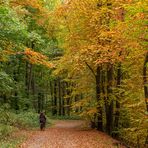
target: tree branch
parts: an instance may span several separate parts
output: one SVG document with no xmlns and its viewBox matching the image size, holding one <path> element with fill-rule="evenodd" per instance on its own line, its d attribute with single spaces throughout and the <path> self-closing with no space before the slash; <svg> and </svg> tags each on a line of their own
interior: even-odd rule
<svg viewBox="0 0 148 148">
<path fill-rule="evenodd" d="M 86 61 L 84 61 L 87 66 L 91 71 L 96 78 L 96 75 L 94 71 Z"/>
</svg>

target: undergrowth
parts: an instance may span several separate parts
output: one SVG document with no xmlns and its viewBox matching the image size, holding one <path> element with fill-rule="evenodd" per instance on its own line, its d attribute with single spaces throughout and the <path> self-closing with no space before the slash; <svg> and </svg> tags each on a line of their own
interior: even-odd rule
<svg viewBox="0 0 148 148">
<path fill-rule="evenodd" d="M 34 129 L 38 129 L 39 127 L 39 114 L 32 111 L 20 111 L 17 113 L 9 109 L 5 106 L 4 106 L 0 108 L 0 148 L 12 148 L 19 144 L 24 139 L 26 138 L 22 137 L 19 137 L 15 138 L 11 135 L 14 135 L 12 134 L 18 132 L 22 130 Z M 47 126 L 49 126 L 51 125 L 51 121 L 47 116 Z"/>
</svg>

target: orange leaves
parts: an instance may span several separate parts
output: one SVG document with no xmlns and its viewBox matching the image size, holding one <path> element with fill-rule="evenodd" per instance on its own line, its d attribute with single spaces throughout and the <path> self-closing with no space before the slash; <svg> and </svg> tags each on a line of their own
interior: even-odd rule
<svg viewBox="0 0 148 148">
<path fill-rule="evenodd" d="M 8 56 L 12 55 L 16 56 L 14 55 L 24 55 L 24 59 L 28 61 L 33 64 L 42 65 L 43 65 L 49 68 L 53 68 L 55 66 L 50 62 L 49 61 L 48 57 L 38 52 L 33 51 L 29 48 L 26 48 L 24 52 L 20 52 L 12 50 L 4 50 L 0 52 L 0 61 L 3 62 L 7 61 L 8 60 Z"/>
<path fill-rule="evenodd" d="M 38 52 L 33 51 L 29 48 L 26 48 L 24 52 L 25 58 L 25 59 L 29 61 L 30 63 L 39 65 L 43 65 L 49 68 L 53 68 L 54 66 L 51 62 L 50 64 L 48 57 Z"/>
<path fill-rule="evenodd" d="M 30 48 L 26 48 L 24 53 L 26 54 L 24 55 L 36 57 L 39 59 L 41 58 L 45 60 L 49 59 L 45 56 L 37 52 L 32 51 Z"/>
</svg>

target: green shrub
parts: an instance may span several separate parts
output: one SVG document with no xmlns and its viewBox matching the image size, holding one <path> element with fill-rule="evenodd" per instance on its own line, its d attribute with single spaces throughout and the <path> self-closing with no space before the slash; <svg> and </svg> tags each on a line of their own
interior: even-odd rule
<svg viewBox="0 0 148 148">
<path fill-rule="evenodd" d="M 0 138 L 3 138 L 10 135 L 13 131 L 18 130 L 14 127 L 9 125 L 0 124 Z"/>
<path fill-rule="evenodd" d="M 38 127 L 39 125 L 38 118 L 38 114 L 37 113 L 29 112 L 22 112 L 18 114 L 16 114 L 15 125 L 19 127 L 23 127 L 28 128 Z"/>
<path fill-rule="evenodd" d="M 17 131 L 20 128 L 27 128 L 25 129 L 32 128 L 39 128 L 39 114 L 32 111 L 24 112 L 17 113 L 17 114 L 12 111 L 8 109 L 5 109 L 1 108 L 0 111 L 0 148 L 6 148 L 11 147 L 9 148 L 14 148 L 26 137 L 19 137 L 16 139 L 12 136 L 11 136 L 13 132 Z M 51 124 L 51 120 L 47 117 L 47 126 Z"/>
<path fill-rule="evenodd" d="M 16 127 L 19 128 L 35 128 L 39 127 L 39 114 L 32 111 L 24 112 L 17 113 L 17 114 L 11 111 L 7 110 L 2 110 L 1 108 L 0 113 L 0 124 L 3 124 Z M 51 122 L 47 116 L 47 124 L 51 124 Z"/>
</svg>

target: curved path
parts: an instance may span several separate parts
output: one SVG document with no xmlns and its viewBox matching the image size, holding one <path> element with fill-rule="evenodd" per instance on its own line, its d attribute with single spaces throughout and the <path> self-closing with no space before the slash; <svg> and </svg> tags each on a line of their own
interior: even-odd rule
<svg viewBox="0 0 148 148">
<path fill-rule="evenodd" d="M 117 143 L 118 142 L 105 134 L 101 132 L 99 132 L 95 130 L 82 130 L 82 129 L 84 122 L 82 121 L 72 120 L 70 121 L 56 121 L 54 127 L 46 129 L 45 131 L 34 131 L 30 132 L 28 139 L 19 147 L 22 148 L 125 148 L 122 146 L 116 146 Z"/>
</svg>

